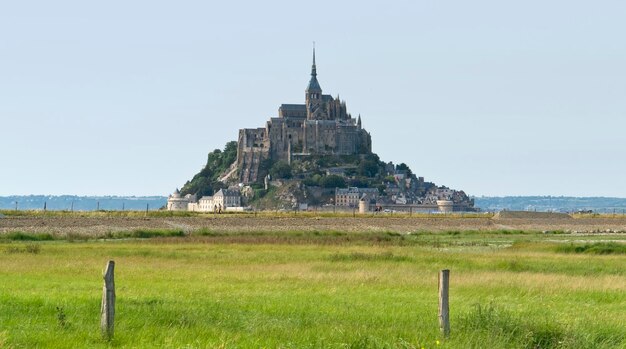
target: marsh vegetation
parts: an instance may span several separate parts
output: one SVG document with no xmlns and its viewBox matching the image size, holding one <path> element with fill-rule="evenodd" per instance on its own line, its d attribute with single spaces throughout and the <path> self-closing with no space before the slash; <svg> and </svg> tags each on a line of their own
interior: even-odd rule
<svg viewBox="0 0 626 349">
<path fill-rule="evenodd" d="M 0 242 L 0 343 L 6 347 L 107 347 L 342 348 L 610 348 L 623 348 L 626 344 L 626 259 L 622 249 L 626 236 L 619 234 L 598 234 L 583 237 L 561 232 L 495 231 L 399 232 L 290 231 L 218 232 L 205 229 L 189 232 L 173 229 L 112 233 L 108 236 L 71 239 L 26 232 L 2 235 Z M 116 260 L 117 309 L 115 338 L 107 343 L 99 335 L 99 313 L 103 267 L 108 259 Z M 451 269 L 451 337 L 441 338 L 437 321 L 437 272 L 445 267 Z M 608 245 L 612 253 L 590 253 L 595 247 L 605 252 Z"/>
</svg>

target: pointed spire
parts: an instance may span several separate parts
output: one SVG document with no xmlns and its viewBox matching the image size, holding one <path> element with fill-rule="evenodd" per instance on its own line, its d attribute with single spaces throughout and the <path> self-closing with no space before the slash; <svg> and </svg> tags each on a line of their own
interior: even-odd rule
<svg viewBox="0 0 626 349">
<path fill-rule="evenodd" d="M 358 116 L 357 125 L 359 129 L 362 127 L 361 117 L 360 114 Z"/>
<path fill-rule="evenodd" d="M 316 70 L 315 53 L 315 43 L 313 40 L 313 55 L 312 68 L 311 75 L 315 77 L 316 77 Z"/>
<path fill-rule="evenodd" d="M 306 90 L 307 92 L 311 91 L 312 92 L 317 92 L 321 93 L 322 90 L 316 77 L 317 75 L 316 71 L 315 52 L 315 44 L 313 41 L 313 60 L 311 72 L 311 78 L 309 82 L 308 86 Z"/>
</svg>

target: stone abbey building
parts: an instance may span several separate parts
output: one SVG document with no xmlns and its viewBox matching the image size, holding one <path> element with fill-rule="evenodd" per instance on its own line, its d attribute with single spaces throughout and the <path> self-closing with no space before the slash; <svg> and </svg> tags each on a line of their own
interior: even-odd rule
<svg viewBox="0 0 626 349">
<path fill-rule="evenodd" d="M 367 154 L 371 152 L 371 135 L 362 128 L 360 115 L 356 120 L 347 112 L 346 103 L 338 98 L 323 94 L 317 78 L 315 59 L 315 50 L 313 50 L 313 61 L 310 80 L 305 92 L 305 104 L 282 104 L 278 110 L 278 117 L 272 117 L 262 128 L 240 129 L 238 139 L 237 166 L 240 170 L 239 175 L 240 182 L 246 184 L 258 181 L 265 174 L 260 174 L 260 165 L 266 160 L 291 162 L 293 158 L 315 155 L 344 155 Z"/>
</svg>

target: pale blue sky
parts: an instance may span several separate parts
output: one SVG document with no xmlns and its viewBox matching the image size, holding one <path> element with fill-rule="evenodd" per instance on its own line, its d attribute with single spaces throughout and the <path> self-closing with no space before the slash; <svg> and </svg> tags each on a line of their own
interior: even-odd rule
<svg viewBox="0 0 626 349">
<path fill-rule="evenodd" d="M 399 1 L 391 3 L 352 1 L 279 2 L 135 1 L 4 1 L 0 5 L 0 195 L 27 194 L 130 195 L 166 195 L 192 177 L 205 164 L 207 152 L 237 138 L 238 128 L 262 127 L 282 103 L 303 103 L 310 70 L 311 41 L 317 42 L 318 79 L 325 93 L 342 96 L 353 115 L 362 114 L 363 126 L 372 133 L 374 151 L 385 161 L 406 162 L 419 176 L 476 195 L 527 195 L 626 196 L 626 30 L 626 1 L 501 1 L 438 1 Z"/>
</svg>

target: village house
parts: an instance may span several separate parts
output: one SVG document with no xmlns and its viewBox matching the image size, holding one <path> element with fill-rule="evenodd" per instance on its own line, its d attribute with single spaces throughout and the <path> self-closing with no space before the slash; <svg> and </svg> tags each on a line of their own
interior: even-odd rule
<svg viewBox="0 0 626 349">
<path fill-rule="evenodd" d="M 345 177 L 345 168 L 341 167 L 334 167 L 326 169 L 326 175 L 333 175 L 338 176 Z"/>
<path fill-rule="evenodd" d="M 198 200 L 197 200 L 195 195 L 188 195 L 182 198 L 177 188 L 174 193 L 168 197 L 167 209 L 173 211 L 185 211 L 208 212 L 220 212 L 230 210 L 241 210 L 241 196 L 239 191 L 235 189 L 221 189 L 212 196 L 204 196 Z"/>
<path fill-rule="evenodd" d="M 350 187 L 348 188 L 337 188 L 335 194 L 335 205 L 339 206 L 352 207 L 358 207 L 360 199 L 365 195 L 371 199 L 375 199 L 378 198 L 378 189 L 374 188 L 364 188 Z"/>
</svg>

